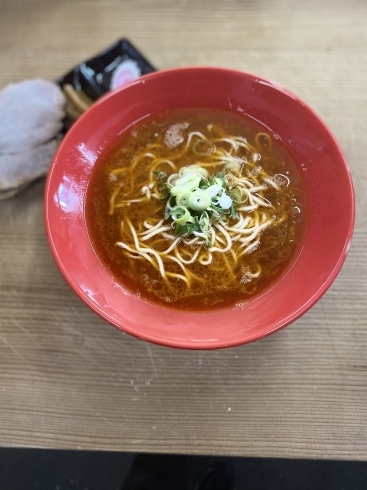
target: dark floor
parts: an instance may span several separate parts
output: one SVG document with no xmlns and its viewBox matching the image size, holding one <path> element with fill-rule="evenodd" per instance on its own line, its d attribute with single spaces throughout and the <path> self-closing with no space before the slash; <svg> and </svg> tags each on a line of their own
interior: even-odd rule
<svg viewBox="0 0 367 490">
<path fill-rule="evenodd" d="M 230 488 L 219 478 L 214 478 L 209 486 L 195 487 L 195 483 L 210 469 L 217 468 L 218 464 L 232 475 L 234 482 L 233 490 L 367 490 L 367 462 L 349 462 L 248 458 L 228 458 L 222 457 L 152 455 L 125 453 L 20 449 L 0 449 L 0 490 L 123 490 L 139 487 L 131 486 L 131 475 L 142 470 L 151 475 L 158 486 L 154 484 L 138 488 L 177 490 L 191 490 L 195 488 L 228 490 Z"/>
</svg>

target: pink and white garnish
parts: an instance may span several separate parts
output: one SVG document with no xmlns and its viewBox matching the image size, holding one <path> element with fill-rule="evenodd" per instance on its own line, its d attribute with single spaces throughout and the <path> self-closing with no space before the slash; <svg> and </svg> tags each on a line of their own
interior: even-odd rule
<svg viewBox="0 0 367 490">
<path fill-rule="evenodd" d="M 119 64 L 114 71 L 111 79 L 110 86 L 111 89 L 115 89 L 124 85 L 140 77 L 141 75 L 141 71 L 136 61 L 130 60 L 125 60 Z"/>
</svg>

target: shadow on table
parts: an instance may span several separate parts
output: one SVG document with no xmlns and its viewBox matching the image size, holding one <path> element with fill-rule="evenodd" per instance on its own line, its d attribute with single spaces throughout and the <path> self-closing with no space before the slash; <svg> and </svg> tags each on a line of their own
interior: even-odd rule
<svg viewBox="0 0 367 490">
<path fill-rule="evenodd" d="M 212 457 L 208 456 L 189 456 L 82 451 L 74 451 L 4 448 L 0 452 L 0 490 L 183 490 L 346 490 L 365 490 L 367 486 L 367 463 L 361 462 L 247 458 Z"/>
</svg>

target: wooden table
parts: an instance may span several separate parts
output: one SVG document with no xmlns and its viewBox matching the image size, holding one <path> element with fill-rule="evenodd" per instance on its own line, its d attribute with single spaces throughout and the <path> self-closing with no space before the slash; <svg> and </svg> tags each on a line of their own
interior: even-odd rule
<svg viewBox="0 0 367 490">
<path fill-rule="evenodd" d="M 204 64 L 242 69 L 280 82 L 304 99 L 326 121 L 339 140 L 352 169 L 357 197 L 357 220 L 353 244 L 344 267 L 330 290 L 307 314 L 281 332 L 253 344 L 221 351 L 189 352 L 155 346 L 125 335 L 102 321 L 78 299 L 64 281 L 51 256 L 43 228 L 43 181 L 39 181 L 15 198 L 0 203 L 0 445 L 7 446 L 214 454 L 252 456 L 367 459 L 367 223 L 367 48 L 367 3 L 362 0 L 311 0 L 304 2 L 293 0 L 187 0 L 183 1 L 155 0 L 0 0 L 0 88 L 11 82 L 34 77 L 55 78 L 125 35 L 159 68 Z"/>
</svg>

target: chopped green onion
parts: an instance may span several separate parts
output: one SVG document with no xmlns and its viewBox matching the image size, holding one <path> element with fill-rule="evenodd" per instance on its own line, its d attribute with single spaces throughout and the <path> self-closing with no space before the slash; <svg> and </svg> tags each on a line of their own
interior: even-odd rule
<svg viewBox="0 0 367 490">
<path fill-rule="evenodd" d="M 167 177 L 167 174 L 165 172 L 159 171 L 153 171 L 153 173 L 157 179 L 157 180 L 161 181 Z"/>
<path fill-rule="evenodd" d="M 188 207 L 188 199 L 190 195 L 190 192 L 184 191 L 183 192 L 176 196 L 176 200 L 177 204 L 183 206 Z"/>
<path fill-rule="evenodd" d="M 178 174 L 171 174 L 168 178 L 166 184 L 169 190 L 170 190 L 175 186 L 176 182 L 179 177 Z"/>
<path fill-rule="evenodd" d="M 215 184 L 214 184 L 204 190 L 209 194 L 211 198 L 216 197 L 219 192 L 221 188 L 219 185 Z"/>
<path fill-rule="evenodd" d="M 200 190 L 196 190 L 190 194 L 188 198 L 188 206 L 195 211 L 203 211 L 210 207 L 211 203 L 211 196 L 205 191 Z"/>
<path fill-rule="evenodd" d="M 224 193 L 219 197 L 218 202 L 222 209 L 230 209 L 230 208 L 232 205 L 232 199 L 225 193 Z"/>
<path fill-rule="evenodd" d="M 234 219 L 238 218 L 238 216 L 234 206 L 234 203 L 232 203 L 232 205 L 230 209 L 230 216 L 233 220 Z"/>
<path fill-rule="evenodd" d="M 187 223 L 189 221 L 194 221 L 194 219 L 191 215 L 188 209 L 183 206 L 174 206 L 176 207 L 172 208 L 169 214 L 176 223 L 180 225 Z"/>
<path fill-rule="evenodd" d="M 183 225 L 176 224 L 175 231 L 176 235 L 185 237 L 190 235 L 195 232 L 200 229 L 199 228 L 197 223 L 187 223 Z"/>
<path fill-rule="evenodd" d="M 162 186 L 167 194 L 168 199 L 166 204 L 164 217 L 167 221 L 170 217 L 174 223 L 174 231 L 177 236 L 187 237 L 193 235 L 204 239 L 206 246 L 210 246 L 212 235 L 212 225 L 225 214 L 232 218 L 237 218 L 235 205 L 244 203 L 249 197 L 238 187 L 227 192 L 227 180 L 232 173 L 218 172 L 211 177 L 205 168 L 195 164 L 181 168 L 176 174 L 170 175 Z M 161 176 L 161 172 L 155 171 L 158 180 Z"/>
<path fill-rule="evenodd" d="M 203 178 L 207 178 L 209 174 L 207 170 L 203 168 L 196 164 L 192 164 L 181 168 L 179 172 L 180 177 L 185 176 L 189 174 L 193 174 L 201 176 Z"/>
</svg>

